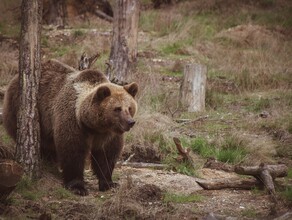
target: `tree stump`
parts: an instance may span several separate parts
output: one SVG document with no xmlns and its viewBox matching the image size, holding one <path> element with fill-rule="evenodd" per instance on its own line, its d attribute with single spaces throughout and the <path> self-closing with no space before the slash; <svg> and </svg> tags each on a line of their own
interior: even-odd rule
<svg viewBox="0 0 292 220">
<path fill-rule="evenodd" d="M 111 51 L 110 57 L 109 59 L 110 67 L 107 72 L 107 77 L 112 81 L 115 77 L 120 83 L 126 80 L 130 64 L 136 61 L 137 55 L 137 42 L 138 32 L 139 10 L 139 1 L 135 0 L 118 0 L 114 2 L 114 10 L 113 33 Z"/>
<path fill-rule="evenodd" d="M 6 199 L 16 186 L 16 185 L 20 180 L 23 174 L 23 170 L 21 166 L 19 164 L 12 160 L 0 160 L 0 201 L 4 201 Z"/>
<path fill-rule="evenodd" d="M 207 70 L 206 66 L 199 64 L 186 64 L 184 68 L 184 75 L 180 90 L 181 103 L 184 109 L 185 108 L 186 108 L 188 112 L 195 112 L 204 111 L 205 109 L 205 102 L 206 80 Z"/>
</svg>

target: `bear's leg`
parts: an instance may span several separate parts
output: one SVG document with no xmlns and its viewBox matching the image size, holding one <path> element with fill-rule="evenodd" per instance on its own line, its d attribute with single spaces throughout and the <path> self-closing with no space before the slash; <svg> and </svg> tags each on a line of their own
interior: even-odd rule
<svg viewBox="0 0 292 220">
<path fill-rule="evenodd" d="M 61 167 L 63 171 L 63 178 L 65 187 L 70 190 L 75 194 L 83 196 L 88 195 L 88 192 L 86 188 L 85 188 L 83 172 L 84 171 L 85 159 L 87 151 L 86 150 L 85 145 L 81 145 L 76 143 L 68 144 L 67 142 L 66 146 L 69 148 L 67 150 L 65 146 L 58 146 L 58 148 L 63 150 L 58 152 L 58 157 Z"/>
<path fill-rule="evenodd" d="M 121 151 L 123 142 L 123 138 L 119 136 L 118 136 L 114 138 L 110 141 L 111 142 L 106 143 L 103 148 L 97 146 L 93 146 L 92 148 L 91 157 L 91 162 L 93 170 L 95 174 L 99 180 L 99 190 L 101 191 L 105 191 L 118 185 L 112 181 L 112 173 Z"/>
</svg>

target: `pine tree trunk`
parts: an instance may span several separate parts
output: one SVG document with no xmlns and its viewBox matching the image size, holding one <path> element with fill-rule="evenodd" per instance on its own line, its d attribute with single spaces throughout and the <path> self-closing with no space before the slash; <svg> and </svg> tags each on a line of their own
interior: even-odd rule
<svg viewBox="0 0 292 220">
<path fill-rule="evenodd" d="M 116 78 L 119 82 L 123 82 L 126 80 L 129 69 L 131 63 L 135 62 L 137 57 L 137 42 L 138 32 L 139 10 L 139 0 L 116 0 L 114 6 L 113 5 L 114 11 L 113 34 L 112 45 L 110 57 L 110 61 L 112 69 L 111 71 L 107 73 L 110 79 Z"/>
<path fill-rule="evenodd" d="M 22 13 L 21 34 L 20 45 L 19 76 L 20 106 L 17 119 L 17 133 L 16 156 L 16 160 L 22 164 L 26 175 L 32 178 L 38 178 L 40 174 L 40 135 L 39 116 L 37 106 L 37 98 L 38 94 L 41 63 L 40 62 L 40 45 L 41 29 L 42 7 L 42 0 L 23 0 L 21 8 Z"/>
</svg>

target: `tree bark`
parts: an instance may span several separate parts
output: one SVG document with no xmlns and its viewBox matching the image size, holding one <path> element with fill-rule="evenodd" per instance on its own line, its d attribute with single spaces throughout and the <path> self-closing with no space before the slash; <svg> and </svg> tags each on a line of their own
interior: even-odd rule
<svg viewBox="0 0 292 220">
<path fill-rule="evenodd" d="M 66 25 L 67 11 L 66 0 L 45 0 L 44 3 L 45 9 L 43 17 L 44 17 L 44 21 L 48 24 L 51 24 L 63 27 Z"/>
<path fill-rule="evenodd" d="M 186 64 L 184 70 L 184 77 L 181 86 L 180 90 L 181 102 L 182 106 L 187 109 L 188 112 L 195 112 L 204 111 L 205 109 L 205 100 L 206 80 L 207 70 L 206 66 L 198 64 Z"/>
<path fill-rule="evenodd" d="M 38 178 L 40 175 L 40 135 L 39 116 L 37 106 L 37 100 L 41 65 L 40 48 L 41 25 L 42 11 L 42 0 L 23 0 L 21 8 L 22 14 L 20 49 L 19 72 L 19 89 L 20 105 L 17 118 L 17 132 L 16 155 L 16 160 L 23 165 L 24 171 L 29 178 Z"/>
<path fill-rule="evenodd" d="M 112 81 L 115 77 L 119 82 L 123 82 L 126 80 L 131 63 L 135 62 L 137 57 L 137 43 L 138 31 L 139 9 L 139 0 L 116 0 L 114 7 L 113 35 L 112 40 L 112 44 L 110 58 L 110 62 L 111 70 L 107 71 L 108 78 Z"/>
</svg>

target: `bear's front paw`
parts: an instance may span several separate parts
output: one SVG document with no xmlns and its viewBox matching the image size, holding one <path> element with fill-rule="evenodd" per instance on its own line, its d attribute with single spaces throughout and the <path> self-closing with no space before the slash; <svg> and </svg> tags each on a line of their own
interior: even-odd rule
<svg viewBox="0 0 292 220">
<path fill-rule="evenodd" d="M 88 190 L 85 188 L 84 183 L 83 181 L 78 180 L 75 180 L 71 181 L 69 183 L 65 184 L 66 189 L 70 190 L 71 191 L 75 194 L 77 195 L 84 196 L 88 195 Z"/>
<path fill-rule="evenodd" d="M 119 186 L 119 184 L 114 182 L 103 181 L 99 181 L 99 190 L 102 191 L 106 191 L 112 188 L 115 188 Z"/>
</svg>

